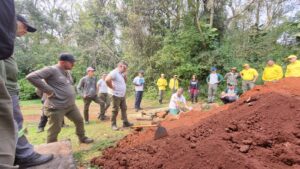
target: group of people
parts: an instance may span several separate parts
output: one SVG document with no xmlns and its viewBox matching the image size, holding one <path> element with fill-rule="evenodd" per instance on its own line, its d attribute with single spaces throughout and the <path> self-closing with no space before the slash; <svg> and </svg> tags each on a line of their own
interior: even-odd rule
<svg viewBox="0 0 300 169">
<path fill-rule="evenodd" d="M 43 103 L 44 114 L 48 121 L 49 125 L 47 132 L 47 143 L 56 142 L 62 126 L 65 116 L 74 123 L 79 142 L 88 144 L 94 141 L 85 135 L 84 123 L 89 124 L 89 107 L 92 101 L 100 104 L 100 110 L 98 118 L 103 121 L 107 119 L 106 113 L 109 106 L 112 104 L 112 109 L 111 126 L 113 130 L 118 130 L 117 121 L 117 117 L 120 110 L 124 127 L 128 127 L 132 126 L 127 117 L 126 90 L 127 73 L 128 64 L 124 61 L 120 61 L 115 69 L 107 74 L 103 74 L 98 82 L 93 74 L 95 70 L 91 67 L 87 68 L 87 75 L 80 80 L 77 89 L 83 98 L 84 102 L 84 119 L 83 119 L 75 102 L 76 94 L 71 73 L 76 61 L 75 57 L 71 54 L 67 53 L 62 53 L 58 59 L 58 63 L 33 72 L 26 76 L 26 79 L 40 91 Z M 19 167 L 24 168 L 39 165 L 50 161 L 54 158 L 52 154 L 40 154 L 34 151 L 33 147 L 22 133 L 23 127 L 23 116 L 19 104 L 18 69 L 13 53 L 15 36 L 20 37 L 24 36 L 29 32 L 37 32 L 36 28 L 30 25 L 23 16 L 15 14 L 14 1 L 12 0 L 0 1 L 0 108 L 0 168 L 7 169 L 15 168 Z M 248 64 L 244 64 L 241 72 L 237 73 L 237 68 L 233 68 L 224 77 L 218 73 L 215 67 L 211 67 L 211 72 L 206 80 L 208 84 L 208 102 L 214 102 L 218 86 L 225 78 L 228 87 L 221 95 L 222 102 L 227 103 L 235 101 L 238 97 L 238 78 L 242 78 L 242 89 L 244 92 L 254 87 L 259 73 Z M 174 75 L 168 84 L 163 73 L 157 82 L 159 93 L 159 102 L 163 104 L 163 99 L 168 85 L 173 94 L 169 104 L 169 112 L 174 115 L 191 108 L 187 106 L 186 101 L 183 95 L 183 88 L 179 87 L 178 75 Z M 282 67 L 278 65 L 272 60 L 269 60 L 264 70 L 262 78 L 265 82 L 274 82 L 284 77 Z M 137 112 L 141 109 L 141 102 L 145 85 L 144 72 L 140 71 L 137 77 L 134 78 L 133 83 L 135 87 L 135 108 Z M 295 54 L 288 57 L 290 62 L 286 70 L 285 77 L 300 77 L 300 62 Z M 194 74 L 190 82 L 189 91 L 192 102 L 197 102 L 200 84 Z"/>
<path fill-rule="evenodd" d="M 232 67 L 230 71 L 223 76 L 217 72 L 217 67 L 211 67 L 210 73 L 206 79 L 208 86 L 208 103 L 213 103 L 216 97 L 219 84 L 225 80 L 227 86 L 225 90 L 221 93 L 220 97 L 221 101 L 225 104 L 235 102 L 239 97 L 241 93 L 238 88 L 240 78 L 242 81 L 242 92 L 245 92 L 255 87 L 259 75 L 257 69 L 251 68 L 249 64 L 244 64 L 242 71 L 238 72 L 237 67 Z M 179 81 L 177 75 L 174 75 L 170 80 L 169 87 L 173 94 L 172 94 L 169 105 L 169 112 L 172 114 L 178 114 L 183 109 L 187 110 L 188 106 L 186 104 L 186 100 L 182 94 L 184 89 L 179 87 Z M 268 59 L 262 75 L 262 79 L 265 83 L 272 82 L 276 82 L 284 77 L 283 70 L 281 66 L 275 63 L 275 61 L 271 59 Z M 296 55 L 291 55 L 287 57 L 287 58 L 290 63 L 286 69 L 285 77 L 300 77 L 300 61 L 298 61 Z M 197 96 L 198 98 L 200 84 L 195 75 L 193 75 L 190 81 L 188 90 L 190 95 L 190 99 L 192 103 L 196 102 L 198 101 Z M 159 103 L 162 103 L 163 97 L 168 85 L 167 81 L 164 74 L 161 74 L 160 78 L 157 81 L 157 85 L 159 93 Z M 180 102 L 183 106 L 178 106 Z"/>
</svg>

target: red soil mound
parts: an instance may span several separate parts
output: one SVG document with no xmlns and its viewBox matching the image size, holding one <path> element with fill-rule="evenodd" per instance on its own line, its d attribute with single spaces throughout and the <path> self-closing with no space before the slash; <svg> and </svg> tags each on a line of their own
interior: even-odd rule
<svg viewBox="0 0 300 169">
<path fill-rule="evenodd" d="M 247 92 L 239 101 L 228 106 L 223 106 L 216 109 L 211 112 L 190 112 L 181 119 L 174 121 L 164 122 L 162 125 L 168 129 L 169 136 L 159 140 L 152 140 L 154 128 L 141 133 L 129 135 L 119 142 L 116 147 L 105 149 L 103 156 L 92 159 L 91 163 L 95 165 L 110 169 L 119 168 L 138 168 L 142 169 L 155 168 L 164 168 L 173 169 L 177 168 L 212 169 L 300 169 L 300 78 L 289 78 L 278 82 L 257 87 L 251 91 Z"/>
</svg>

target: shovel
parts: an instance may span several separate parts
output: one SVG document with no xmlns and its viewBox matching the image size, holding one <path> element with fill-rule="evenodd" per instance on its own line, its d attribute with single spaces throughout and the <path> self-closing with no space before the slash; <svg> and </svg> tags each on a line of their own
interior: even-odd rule
<svg viewBox="0 0 300 169">
<path fill-rule="evenodd" d="M 148 127 L 157 127 L 157 128 L 154 135 L 154 140 L 155 140 L 168 136 L 168 133 L 165 127 L 164 127 L 159 124 L 155 125 L 144 125 L 132 126 L 131 128 L 135 129 L 137 131 L 141 131 L 143 128 Z"/>
</svg>

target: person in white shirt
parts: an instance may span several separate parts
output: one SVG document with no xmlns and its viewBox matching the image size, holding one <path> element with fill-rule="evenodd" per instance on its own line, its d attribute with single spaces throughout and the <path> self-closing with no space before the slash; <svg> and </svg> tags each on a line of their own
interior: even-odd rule
<svg viewBox="0 0 300 169">
<path fill-rule="evenodd" d="M 135 77 L 133 81 L 133 83 L 135 86 L 135 108 L 136 112 L 137 112 L 142 109 L 140 105 L 141 105 L 141 103 L 143 95 L 145 81 L 143 75 L 144 77 L 144 71 L 140 70 L 142 71 L 139 71 L 138 76 Z"/>
<path fill-rule="evenodd" d="M 110 100 L 108 92 L 108 88 L 106 84 L 105 79 L 107 75 L 108 74 L 103 74 L 101 78 L 97 83 L 97 93 L 100 100 L 100 113 L 98 119 L 102 121 L 106 120 L 107 118 L 107 116 L 105 114 L 107 110 L 110 106 Z"/>
<path fill-rule="evenodd" d="M 119 109 L 121 109 L 121 113 L 123 122 L 123 127 L 129 127 L 134 125 L 128 121 L 127 116 L 127 112 L 126 96 L 125 98 L 126 92 L 126 82 L 127 78 L 126 73 L 128 65 L 125 61 L 120 61 L 115 69 L 109 73 L 105 80 L 107 85 L 111 90 L 112 96 L 112 106 L 113 106 L 111 122 L 112 122 L 112 130 L 116 130 L 120 129 L 117 126 L 117 122 L 116 122 Z"/>
<path fill-rule="evenodd" d="M 223 79 L 223 76 L 218 73 L 217 74 L 217 69 L 216 67 L 212 67 L 211 69 L 211 73 L 209 75 L 206 80 L 208 84 L 208 103 L 212 103 L 214 102 L 216 93 L 217 93 L 218 85 Z"/>
<path fill-rule="evenodd" d="M 185 97 L 183 96 L 183 92 L 184 92 L 183 88 L 179 88 L 176 93 L 174 93 L 171 97 L 171 99 L 169 105 L 169 113 L 172 115 L 177 115 L 181 112 L 184 112 L 190 110 L 192 109 L 187 105 Z"/>
</svg>

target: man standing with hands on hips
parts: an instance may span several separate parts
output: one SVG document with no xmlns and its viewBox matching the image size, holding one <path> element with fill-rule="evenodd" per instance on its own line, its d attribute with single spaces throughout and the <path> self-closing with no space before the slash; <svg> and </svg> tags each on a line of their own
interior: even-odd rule
<svg viewBox="0 0 300 169">
<path fill-rule="evenodd" d="M 85 134 L 83 119 L 80 113 L 78 108 L 75 103 L 76 94 L 73 85 L 73 80 L 71 75 L 70 70 L 72 70 L 75 63 L 75 59 L 73 55 L 66 53 L 64 53 L 59 56 L 58 64 L 41 69 L 31 73 L 25 78 L 30 82 L 37 88 L 47 95 L 45 101 L 44 105 L 45 109 L 45 114 L 49 119 L 49 127 L 47 133 L 47 143 L 56 142 L 62 126 L 61 125 L 63 120 L 65 116 L 72 121 L 75 125 L 76 129 L 76 133 L 79 139 L 79 143 L 92 143 L 93 139 L 86 137 Z"/>
<path fill-rule="evenodd" d="M 128 121 L 127 117 L 127 113 L 126 96 L 125 98 L 126 92 L 126 82 L 127 78 L 126 73 L 128 65 L 125 61 L 120 61 L 115 69 L 109 73 L 105 80 L 107 85 L 112 91 L 112 106 L 113 104 L 112 116 L 111 120 L 112 124 L 112 130 L 118 130 L 117 123 L 117 117 L 119 110 L 120 108 L 123 122 L 123 127 L 129 127 L 134 125 Z"/>
</svg>

